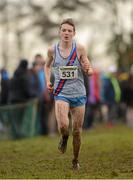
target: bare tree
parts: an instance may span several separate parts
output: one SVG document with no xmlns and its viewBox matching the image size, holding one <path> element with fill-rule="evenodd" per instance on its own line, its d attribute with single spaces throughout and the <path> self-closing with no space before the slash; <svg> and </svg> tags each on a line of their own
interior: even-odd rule
<svg viewBox="0 0 133 180">
<path fill-rule="evenodd" d="M 74 0 L 57 0 L 55 1 L 49 0 L 49 5 L 46 6 L 46 1 L 23 0 L 19 1 L 7 0 L 0 0 L 0 23 L 4 28 L 2 29 L 3 37 L 1 44 L 2 44 L 2 52 L 5 65 L 7 64 L 9 57 L 9 52 L 7 52 L 7 48 L 10 49 L 11 53 L 15 53 L 17 58 L 22 57 L 24 53 L 25 43 L 28 43 L 29 43 L 29 39 L 25 42 L 25 37 L 28 32 L 34 33 L 32 32 L 37 29 L 36 36 L 41 39 L 46 43 L 50 42 L 57 37 L 57 27 L 59 23 L 61 18 L 70 17 L 70 16 L 74 18 L 77 26 L 81 29 L 86 28 L 91 32 L 91 49 L 93 52 L 93 47 L 98 44 L 97 33 L 103 42 L 107 38 L 105 34 L 111 34 L 108 38 L 109 43 L 105 45 L 109 47 L 107 53 L 110 55 L 115 55 L 116 60 L 121 67 L 124 62 L 126 58 L 132 55 L 128 52 L 132 50 L 132 32 L 125 32 L 123 25 L 124 23 L 119 12 L 119 4 L 129 3 L 131 4 L 132 0 L 116 0 L 118 1 L 110 0 Z M 10 45 L 9 40 L 9 36 L 11 32 L 14 36 L 14 48 Z M 125 39 L 125 34 L 129 37 L 130 41 L 127 42 Z M 96 13 L 99 12 L 99 14 Z M 131 62 L 128 63 L 131 64 Z"/>
</svg>

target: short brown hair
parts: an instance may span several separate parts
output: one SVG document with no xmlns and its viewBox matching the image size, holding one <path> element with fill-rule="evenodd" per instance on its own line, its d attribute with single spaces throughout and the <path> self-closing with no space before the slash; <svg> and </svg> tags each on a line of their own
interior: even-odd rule
<svg viewBox="0 0 133 180">
<path fill-rule="evenodd" d="M 75 26 L 74 22 L 72 18 L 66 18 L 68 19 L 63 19 L 63 20 L 60 24 L 60 29 L 63 24 L 68 24 L 72 26 L 75 32 Z"/>
</svg>

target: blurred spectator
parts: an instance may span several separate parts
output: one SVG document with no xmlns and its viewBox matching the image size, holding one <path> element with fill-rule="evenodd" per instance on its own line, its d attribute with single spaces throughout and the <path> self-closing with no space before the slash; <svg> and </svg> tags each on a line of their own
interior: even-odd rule
<svg viewBox="0 0 133 180">
<path fill-rule="evenodd" d="M 10 99 L 9 99 L 11 103 L 18 103 L 27 102 L 29 99 L 29 90 L 28 85 L 29 87 L 28 82 L 28 60 L 26 59 L 22 59 L 19 64 L 13 75 L 13 78 L 11 79 L 10 94 Z"/>
<path fill-rule="evenodd" d="M 2 68 L 0 72 L 1 74 L 1 87 L 0 102 L 1 105 L 6 105 L 8 103 L 9 95 L 9 86 L 10 80 L 9 79 L 9 75 L 6 69 L 4 68 Z"/>
<path fill-rule="evenodd" d="M 41 134 L 47 135 L 48 133 L 54 130 L 53 124 L 54 125 L 53 121 L 55 121 L 54 114 L 53 98 L 49 93 L 47 89 L 46 84 L 44 68 L 45 62 L 43 56 L 40 54 L 36 54 L 34 58 L 34 62 L 37 66 L 38 64 L 38 70 L 37 74 L 39 82 L 39 111 L 41 126 Z M 52 129 L 51 127 L 52 125 Z"/>
<path fill-rule="evenodd" d="M 28 84 L 29 94 L 30 98 L 39 98 L 40 96 L 40 89 L 39 80 L 38 73 L 40 69 L 40 65 L 38 63 L 34 62 L 32 63 L 32 67 L 33 68 L 29 69 L 28 76 Z"/>
<path fill-rule="evenodd" d="M 39 65 L 38 74 L 37 72 L 39 80 L 39 84 L 40 96 L 42 96 L 44 92 L 44 91 L 46 88 L 46 83 L 44 69 L 45 62 L 43 56 L 40 54 L 36 54 L 34 58 L 34 63 L 38 65 Z"/>
<path fill-rule="evenodd" d="M 124 73 L 123 71 L 119 73 L 118 79 L 120 84 L 121 92 L 121 100 L 119 106 L 119 119 L 125 123 L 126 119 L 126 102 L 125 89 L 127 85 L 127 81 L 129 76 L 129 73 L 125 72 Z"/>
<path fill-rule="evenodd" d="M 118 117 L 118 104 L 120 101 L 121 95 L 121 91 L 119 83 L 116 77 L 116 70 L 111 68 L 112 69 L 109 69 L 110 72 L 104 76 L 103 80 L 102 81 L 102 102 L 107 105 L 108 109 L 108 127 L 112 127 L 112 125 L 118 121 L 116 121 Z"/>
<path fill-rule="evenodd" d="M 51 136 L 55 135 L 55 134 L 57 131 L 57 123 L 56 125 L 57 120 L 56 122 L 55 112 L 54 97 L 52 93 L 50 95 L 50 104 L 51 104 L 49 108 L 48 124 L 48 129 L 50 137 Z M 54 84 L 54 76 L 53 71 L 52 69 L 51 76 L 51 83 Z M 49 107 L 49 104 L 48 105 Z"/>
<path fill-rule="evenodd" d="M 36 74 L 38 79 L 38 89 L 39 95 L 38 93 L 39 103 L 39 115 L 41 126 L 41 130 L 40 130 L 41 132 L 39 133 L 46 135 L 48 134 L 47 120 L 48 112 L 46 110 L 46 99 L 48 99 L 48 94 L 46 92 L 46 84 L 45 80 L 44 65 L 45 63 L 43 58 L 41 54 L 36 54 L 34 58 L 34 60 L 33 64 L 38 67 L 38 70 Z"/>
<path fill-rule="evenodd" d="M 84 128 L 88 128 L 87 129 L 92 127 L 94 122 L 94 120 L 101 120 L 102 116 L 101 118 L 100 102 L 100 79 L 98 71 L 95 70 L 90 78 L 89 76 L 88 79 L 89 80 L 85 79 L 88 81 L 88 87 L 86 88 L 87 92 L 87 100 L 85 114 Z"/>
<path fill-rule="evenodd" d="M 125 102 L 127 106 L 126 115 L 126 120 L 127 124 L 129 127 L 133 127 L 133 73 L 131 73 L 130 72 L 129 77 L 126 83 L 123 94 L 124 94 L 124 96 Z"/>
</svg>

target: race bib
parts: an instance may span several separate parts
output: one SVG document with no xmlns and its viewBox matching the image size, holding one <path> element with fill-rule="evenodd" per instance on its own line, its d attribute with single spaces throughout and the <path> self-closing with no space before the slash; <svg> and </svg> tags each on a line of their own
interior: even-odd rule
<svg viewBox="0 0 133 180">
<path fill-rule="evenodd" d="M 76 66 L 60 66 L 59 69 L 59 74 L 61 79 L 74 79 L 78 77 L 78 67 Z"/>
</svg>

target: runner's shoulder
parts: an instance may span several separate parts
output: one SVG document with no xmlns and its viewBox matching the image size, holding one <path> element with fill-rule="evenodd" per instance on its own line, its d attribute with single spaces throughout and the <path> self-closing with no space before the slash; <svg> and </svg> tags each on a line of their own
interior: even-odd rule
<svg viewBox="0 0 133 180">
<path fill-rule="evenodd" d="M 84 55 L 85 50 L 84 46 L 81 44 L 77 43 L 76 47 L 77 45 L 77 53 L 79 58 L 79 60 L 82 55 L 83 53 Z"/>
<path fill-rule="evenodd" d="M 48 54 L 49 56 L 53 56 L 54 54 L 54 46 L 52 45 L 50 46 L 49 46 L 48 50 Z"/>
</svg>

